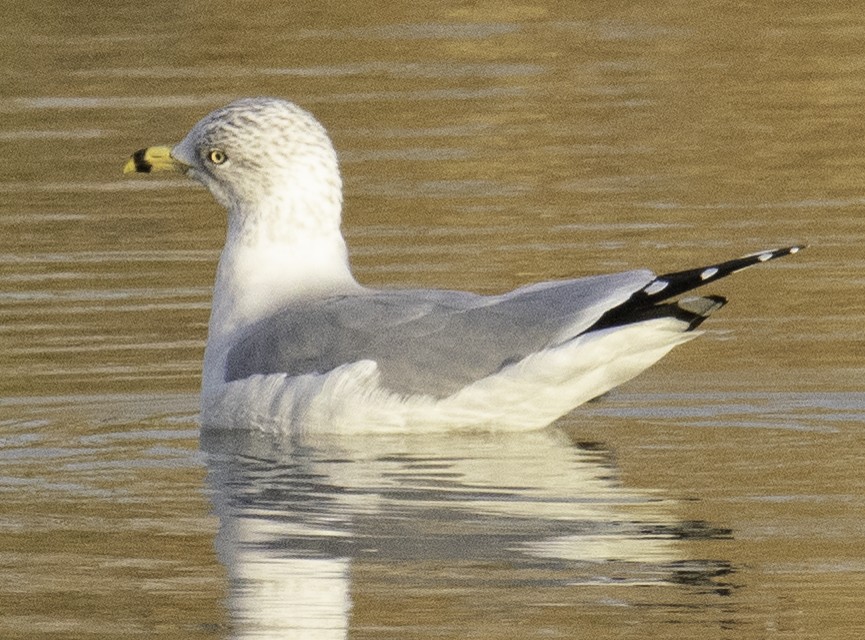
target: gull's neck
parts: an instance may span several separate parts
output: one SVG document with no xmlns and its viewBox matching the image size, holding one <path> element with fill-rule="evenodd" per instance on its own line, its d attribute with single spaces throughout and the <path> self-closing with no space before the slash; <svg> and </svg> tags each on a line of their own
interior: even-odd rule
<svg viewBox="0 0 865 640">
<path fill-rule="evenodd" d="M 355 281 L 350 271 L 347 249 L 339 227 L 339 200 L 302 203 L 295 194 L 290 203 L 279 200 L 257 203 L 254 212 L 237 208 L 230 210 L 226 243 L 219 260 L 213 296 L 204 375 L 223 358 L 234 339 L 250 326 L 293 302 L 301 303 L 305 299 L 358 291 L 361 287 Z"/>
</svg>

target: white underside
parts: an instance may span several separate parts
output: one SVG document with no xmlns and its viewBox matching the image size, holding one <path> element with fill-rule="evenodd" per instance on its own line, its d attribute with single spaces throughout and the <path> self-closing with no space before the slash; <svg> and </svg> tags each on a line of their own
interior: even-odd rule
<svg viewBox="0 0 865 640">
<path fill-rule="evenodd" d="M 291 377 L 284 374 L 260 375 L 211 387 L 202 396 L 202 423 L 205 428 L 261 429 L 283 433 L 358 433 L 471 429 L 526 430 L 546 426 L 575 407 L 631 379 L 659 360 L 675 346 L 696 337 L 697 332 L 685 332 L 686 324 L 671 318 L 661 318 L 581 336 L 561 346 L 532 355 L 443 399 L 417 395 L 407 397 L 390 392 L 379 385 L 379 373 L 375 362 L 366 360 L 344 365 L 328 373 Z"/>
</svg>

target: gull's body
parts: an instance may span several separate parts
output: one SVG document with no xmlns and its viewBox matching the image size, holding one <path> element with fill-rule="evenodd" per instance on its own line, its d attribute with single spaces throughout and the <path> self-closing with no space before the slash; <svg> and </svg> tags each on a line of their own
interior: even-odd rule
<svg viewBox="0 0 865 640">
<path fill-rule="evenodd" d="M 546 425 L 578 405 L 634 377 L 679 344 L 698 335 L 691 330 L 725 301 L 720 297 L 694 298 L 676 303 L 663 301 L 753 264 L 798 251 L 798 247 L 769 251 L 708 267 L 658 277 L 646 270 L 531 285 L 497 297 L 438 290 L 373 291 L 358 284 L 351 274 L 346 246 L 340 230 L 342 191 L 336 155 L 325 131 L 312 116 L 287 101 L 258 97 L 238 101 L 205 117 L 172 149 L 157 147 L 136 152 L 126 171 L 179 170 L 202 182 L 228 211 L 227 239 L 218 266 L 204 365 L 202 389 L 202 424 L 211 427 L 343 432 L 473 428 L 526 429 Z"/>
</svg>

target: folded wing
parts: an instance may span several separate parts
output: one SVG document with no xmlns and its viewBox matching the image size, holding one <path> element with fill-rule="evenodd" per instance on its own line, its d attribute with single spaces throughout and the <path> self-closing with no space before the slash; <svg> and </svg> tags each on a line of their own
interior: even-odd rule
<svg viewBox="0 0 865 640">
<path fill-rule="evenodd" d="M 372 291 L 351 296 L 336 296 L 289 307 L 257 324 L 229 352 L 226 368 L 226 381 L 241 379 L 254 374 L 283 373 L 294 375 L 326 372 L 344 364 L 365 360 L 377 362 L 383 386 L 402 394 L 421 393 L 442 398 L 537 351 L 559 344 L 588 329 L 609 310 L 623 303 L 655 278 L 650 271 L 634 271 L 618 274 L 532 285 L 500 296 L 481 296 L 465 292 L 427 290 Z"/>
</svg>

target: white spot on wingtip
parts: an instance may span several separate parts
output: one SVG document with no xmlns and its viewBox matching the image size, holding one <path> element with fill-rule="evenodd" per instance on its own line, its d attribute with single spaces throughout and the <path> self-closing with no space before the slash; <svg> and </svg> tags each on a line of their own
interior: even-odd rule
<svg viewBox="0 0 865 640">
<path fill-rule="evenodd" d="M 657 279 L 644 288 L 644 292 L 649 295 L 654 295 L 664 290 L 669 284 L 669 282 L 665 280 Z"/>
<path fill-rule="evenodd" d="M 719 270 L 713 267 L 712 268 L 708 268 L 703 271 L 700 275 L 701 280 L 706 280 L 712 277 L 717 274 Z"/>
<path fill-rule="evenodd" d="M 800 251 L 800 247 L 793 247 L 789 249 L 789 253 L 791 254 L 795 254 L 799 252 Z"/>
</svg>

